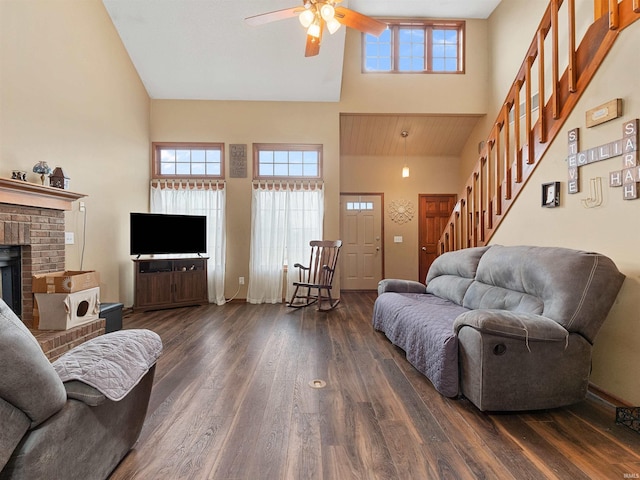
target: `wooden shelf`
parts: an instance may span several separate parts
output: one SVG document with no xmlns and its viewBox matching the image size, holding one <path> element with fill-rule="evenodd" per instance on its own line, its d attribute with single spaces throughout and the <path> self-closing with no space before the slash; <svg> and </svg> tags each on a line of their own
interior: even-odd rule
<svg viewBox="0 0 640 480">
<path fill-rule="evenodd" d="M 10 179 L 0 179 L 0 203 L 52 209 L 59 210 L 72 210 L 72 203 L 77 200 L 86 196 L 85 194 L 77 193 L 62 189 L 33 183 Z"/>
</svg>

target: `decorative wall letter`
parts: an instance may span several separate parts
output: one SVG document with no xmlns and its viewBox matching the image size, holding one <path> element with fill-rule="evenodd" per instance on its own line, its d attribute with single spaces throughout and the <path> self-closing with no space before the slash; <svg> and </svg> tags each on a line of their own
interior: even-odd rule
<svg viewBox="0 0 640 480">
<path fill-rule="evenodd" d="M 622 156 L 622 166 L 621 170 L 610 172 L 609 177 L 609 187 L 622 187 L 623 199 L 628 200 L 638 198 L 638 185 L 640 181 L 640 159 L 638 150 L 639 138 L 639 119 L 635 119 L 623 124 L 623 135 L 622 139 L 595 147 L 584 151 L 578 150 L 579 128 L 568 131 L 568 156 L 567 160 L 568 172 L 568 194 L 574 194 L 579 192 L 579 167 L 595 162 L 609 159 L 618 156 Z"/>
</svg>

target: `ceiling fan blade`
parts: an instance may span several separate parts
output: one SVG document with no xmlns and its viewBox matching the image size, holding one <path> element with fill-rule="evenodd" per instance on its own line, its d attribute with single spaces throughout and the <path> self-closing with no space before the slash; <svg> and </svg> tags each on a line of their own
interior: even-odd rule
<svg viewBox="0 0 640 480">
<path fill-rule="evenodd" d="M 293 7 L 286 9 L 274 11 L 249 17 L 245 18 L 246 23 L 251 26 L 258 26 L 273 22 L 290 18 L 297 16 L 305 8 L 299 6 L 297 7 Z"/>
<path fill-rule="evenodd" d="M 307 38 L 305 50 L 305 57 L 309 57 L 318 55 L 320 50 L 320 39 L 307 34 Z"/>
<path fill-rule="evenodd" d="M 344 7 L 335 7 L 335 17 L 337 21 L 346 26 L 378 37 L 383 31 L 387 29 L 387 24 L 385 23 Z"/>
</svg>

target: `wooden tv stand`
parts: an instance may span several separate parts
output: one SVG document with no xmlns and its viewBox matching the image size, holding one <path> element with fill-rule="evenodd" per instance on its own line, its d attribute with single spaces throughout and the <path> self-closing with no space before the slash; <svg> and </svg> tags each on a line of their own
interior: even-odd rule
<svg viewBox="0 0 640 480">
<path fill-rule="evenodd" d="M 134 259 L 135 273 L 135 287 L 134 310 L 142 311 L 208 304 L 207 267 L 207 258 L 203 257 L 158 257 Z"/>
</svg>

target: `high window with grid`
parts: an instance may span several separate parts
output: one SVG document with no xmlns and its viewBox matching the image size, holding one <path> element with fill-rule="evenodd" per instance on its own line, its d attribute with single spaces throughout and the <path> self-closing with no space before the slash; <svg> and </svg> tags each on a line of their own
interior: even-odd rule
<svg viewBox="0 0 640 480">
<path fill-rule="evenodd" d="M 363 34 L 362 48 L 363 72 L 417 73 L 464 73 L 464 22 L 460 21 L 437 22 L 416 20 L 408 21 L 388 20 L 388 28 L 378 37 L 368 34 Z"/>
<path fill-rule="evenodd" d="M 153 157 L 152 174 L 153 178 L 224 178 L 224 143 L 153 143 Z"/>
<path fill-rule="evenodd" d="M 259 179 L 285 178 L 290 179 L 322 179 L 322 145 L 271 144 L 254 144 L 254 178 Z"/>
</svg>

